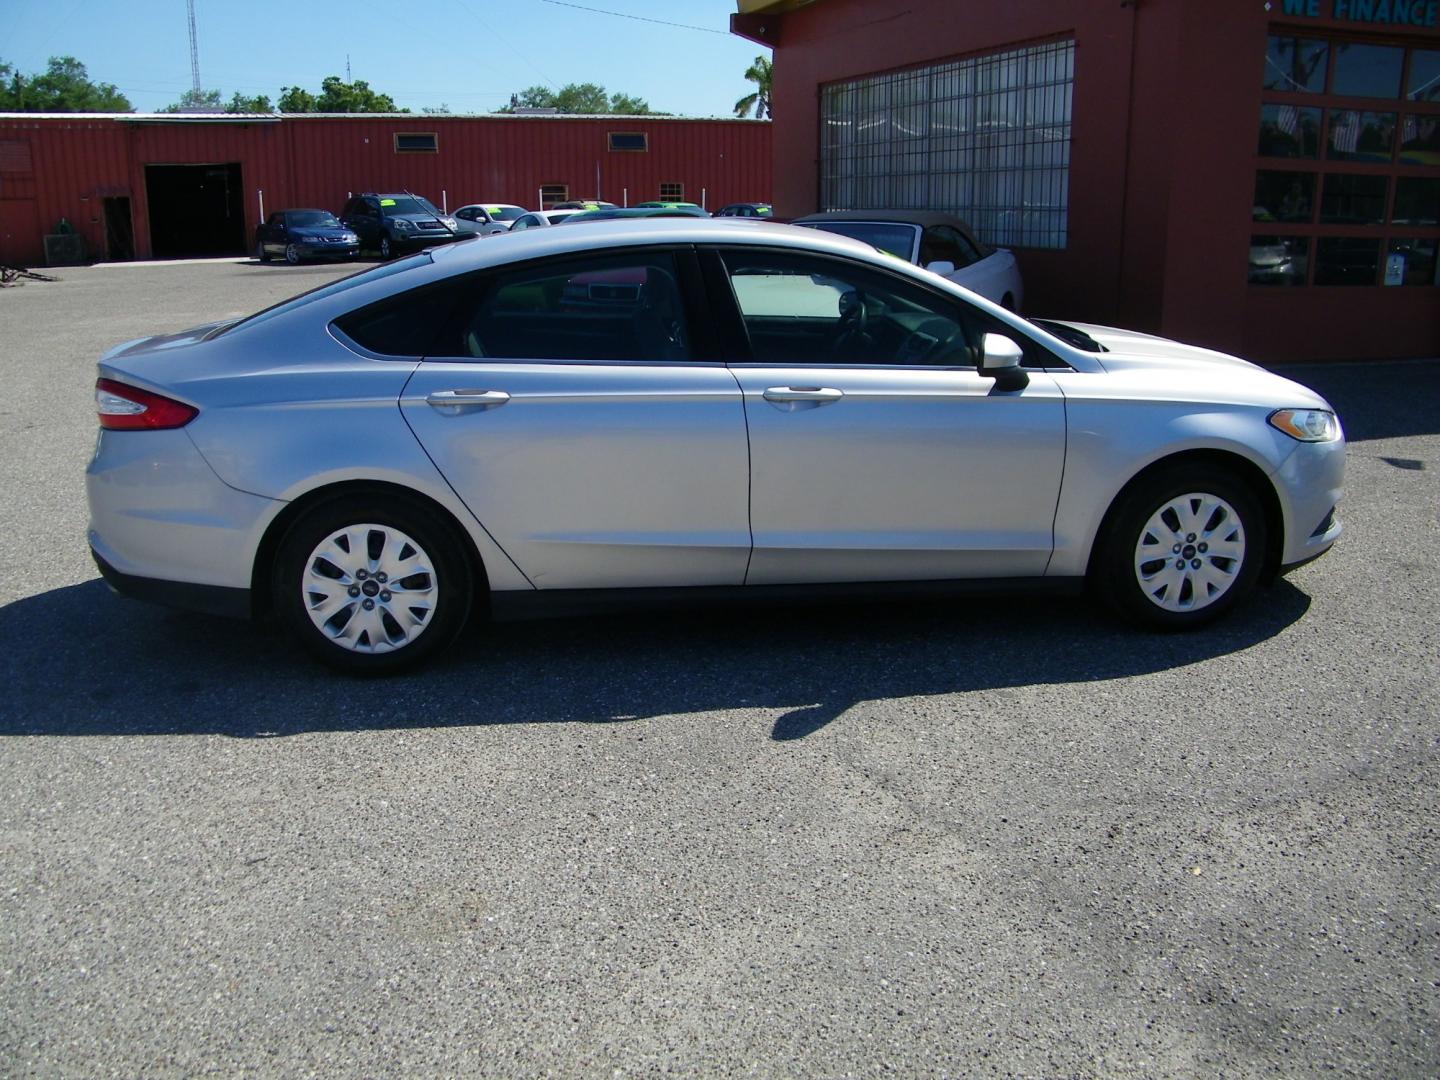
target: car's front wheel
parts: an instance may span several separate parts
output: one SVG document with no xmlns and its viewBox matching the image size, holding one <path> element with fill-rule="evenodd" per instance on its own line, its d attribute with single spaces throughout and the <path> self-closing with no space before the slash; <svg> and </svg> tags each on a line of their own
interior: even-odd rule
<svg viewBox="0 0 1440 1080">
<path fill-rule="evenodd" d="M 1091 578 L 1113 608 L 1130 621 L 1155 628 L 1180 630 L 1204 625 L 1221 615 L 1251 592 L 1259 576 L 1266 546 L 1266 518 L 1251 487 L 1234 475 L 1213 468 L 1191 465 L 1175 467 L 1145 478 L 1123 493 L 1102 536 Z"/>
<path fill-rule="evenodd" d="M 292 243 L 288 243 L 285 249 L 285 260 L 291 265 L 298 265 L 301 261 L 301 257 L 300 250 L 296 244 Z"/>
<path fill-rule="evenodd" d="M 348 495 L 318 505 L 294 522 L 281 542 L 273 574 L 273 606 L 292 633 L 312 655 L 333 668 L 352 674 L 388 674 L 416 665 L 451 644 L 468 618 L 473 594 L 473 573 L 462 542 L 452 525 L 422 503 L 386 496 Z"/>
</svg>

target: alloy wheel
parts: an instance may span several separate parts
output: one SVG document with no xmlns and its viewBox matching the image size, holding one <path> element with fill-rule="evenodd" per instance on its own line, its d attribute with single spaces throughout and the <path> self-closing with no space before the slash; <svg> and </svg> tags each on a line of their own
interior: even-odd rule
<svg viewBox="0 0 1440 1080">
<path fill-rule="evenodd" d="M 312 623 L 331 643 L 353 653 L 374 654 L 393 652 L 412 644 L 430 626 L 439 596 L 439 581 L 432 558 L 413 538 L 392 526 L 360 522 L 332 532 L 314 548 L 306 562 L 300 583 L 304 607 Z"/>
<path fill-rule="evenodd" d="M 1153 604 L 1169 612 L 1189 612 L 1201 610 L 1215 603 L 1232 588 L 1245 562 L 1247 537 L 1239 513 L 1227 500 L 1211 493 L 1193 492 L 1173 497 L 1156 509 L 1140 531 L 1134 551 L 1134 570 L 1140 589 Z"/>
</svg>

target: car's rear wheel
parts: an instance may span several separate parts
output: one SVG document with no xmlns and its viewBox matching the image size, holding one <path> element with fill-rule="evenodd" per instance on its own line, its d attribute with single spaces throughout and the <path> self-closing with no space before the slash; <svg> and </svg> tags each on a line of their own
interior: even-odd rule
<svg viewBox="0 0 1440 1080">
<path fill-rule="evenodd" d="M 257 242 L 256 256 L 258 260 L 263 263 L 267 263 L 271 261 L 271 256 L 263 242 Z"/>
<path fill-rule="evenodd" d="M 390 238 L 382 235 L 379 246 L 379 252 L 381 260 L 388 261 L 394 257 L 395 251 Z"/>
<path fill-rule="evenodd" d="M 273 577 L 273 606 L 292 633 L 312 655 L 333 668 L 352 674 L 387 674 L 413 667 L 451 644 L 468 618 L 474 588 L 472 569 L 463 544 L 452 525 L 422 503 L 386 496 L 348 495 L 316 506 L 293 523 L 279 546 Z"/>
<path fill-rule="evenodd" d="M 285 249 L 285 257 L 288 264 L 297 265 L 301 262 L 301 256 L 300 251 L 296 244 L 292 243 L 288 243 Z"/>
<path fill-rule="evenodd" d="M 1122 494 L 1110 517 L 1093 569 L 1092 580 L 1113 608 L 1129 621 L 1156 628 L 1181 630 L 1201 626 L 1219 617 L 1251 592 L 1260 574 L 1266 543 L 1266 520 L 1260 504 L 1250 487 L 1236 476 L 1211 467 L 1183 465 L 1144 478 Z"/>
</svg>

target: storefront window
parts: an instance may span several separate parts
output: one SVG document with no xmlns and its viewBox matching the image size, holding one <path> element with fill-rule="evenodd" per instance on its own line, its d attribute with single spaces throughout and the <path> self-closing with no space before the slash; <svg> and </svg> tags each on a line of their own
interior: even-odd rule
<svg viewBox="0 0 1440 1080">
<path fill-rule="evenodd" d="M 1263 170 L 1257 173 L 1252 219 L 1258 221 L 1307 222 L 1313 219 L 1315 174 L 1303 172 L 1273 171 Z"/>
<path fill-rule="evenodd" d="M 1256 285 L 1279 286 L 1298 286 L 1306 284 L 1309 240 L 1305 237 L 1256 235 L 1252 237 L 1249 255 L 1249 283 Z"/>
<path fill-rule="evenodd" d="M 1281 157 L 1314 158 L 1318 156 L 1321 110 L 1316 108 L 1269 104 L 1262 105 L 1258 151 L 1261 156 Z"/>
<path fill-rule="evenodd" d="M 1068 235 L 1068 206 L 1074 43 L 1068 39 L 825 85 L 820 96 L 821 209 L 933 209 L 952 212 L 967 220 L 981 238 L 993 244 L 1064 249 Z"/>
<path fill-rule="evenodd" d="M 1440 178 L 1402 177 L 1397 180 L 1395 203 L 1392 221 L 1401 224 L 1434 226 L 1440 223 Z"/>
<path fill-rule="evenodd" d="M 1314 281 L 1316 285 L 1365 286 L 1377 284 L 1379 266 L 1380 241 L 1376 239 L 1345 237 L 1322 237 L 1318 240 Z"/>
<path fill-rule="evenodd" d="M 1376 43 L 1342 35 L 1326 39 L 1275 34 L 1268 38 L 1257 150 L 1248 281 L 1253 285 L 1323 285 L 1356 286 L 1438 285 L 1435 250 L 1440 244 L 1440 49 Z"/>
<path fill-rule="evenodd" d="M 1335 46 L 1334 74 L 1330 92 L 1338 96 L 1388 98 L 1398 98 L 1404 55 L 1404 48 L 1344 42 L 1337 42 Z"/>
<path fill-rule="evenodd" d="M 1432 238 L 1397 238 L 1390 241 L 1386 267 L 1386 285 L 1394 283 L 1409 286 L 1440 285 L 1440 265 L 1437 261 L 1437 248 L 1440 244 L 1440 240 Z"/>
<path fill-rule="evenodd" d="M 1406 96 L 1411 101 L 1440 103 L 1440 50 L 1412 50 Z"/>
<path fill-rule="evenodd" d="M 1392 156 L 1397 114 L 1391 113 L 1361 112 L 1353 110 L 1330 110 L 1326 157 L 1332 160 L 1370 161 L 1388 163 Z"/>
<path fill-rule="evenodd" d="M 1389 182 L 1388 177 L 1356 174 L 1331 174 L 1324 177 L 1320 207 L 1320 223 L 1326 224 L 1363 225 L 1383 223 Z"/>
<path fill-rule="evenodd" d="M 1327 41 L 1293 37 L 1270 36 L 1267 45 L 1263 85 L 1266 90 L 1321 93 L 1324 89 L 1328 52 Z"/>
<path fill-rule="evenodd" d="M 1440 115 L 1407 115 L 1402 119 L 1399 162 L 1403 165 L 1425 165 L 1440 166 Z"/>
</svg>

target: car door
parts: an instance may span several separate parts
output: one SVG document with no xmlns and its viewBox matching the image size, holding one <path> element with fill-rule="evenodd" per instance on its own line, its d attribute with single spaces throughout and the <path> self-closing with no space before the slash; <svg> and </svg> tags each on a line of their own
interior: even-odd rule
<svg viewBox="0 0 1440 1080">
<path fill-rule="evenodd" d="M 739 311 L 741 331 L 731 367 L 742 388 L 751 450 L 751 526 L 754 546 L 746 584 L 1021 577 L 1043 575 L 1053 548 L 1053 524 L 1064 462 L 1066 406 L 1055 379 L 1036 368 L 1023 391 L 1003 392 L 974 368 L 981 334 L 1006 328 L 964 302 L 899 275 L 829 256 L 764 249 L 728 249 L 709 265 L 713 293 L 728 288 Z"/>
<path fill-rule="evenodd" d="M 404 389 L 401 410 L 426 451 L 484 527 L 538 589 L 741 585 L 749 555 L 748 460 L 744 412 L 736 382 L 722 361 L 692 339 L 694 301 L 685 302 L 681 274 L 695 254 L 684 247 L 572 256 L 482 273 L 466 284 L 456 314 Z"/>
<path fill-rule="evenodd" d="M 366 199 L 356 198 L 347 208 L 347 215 L 342 219 L 343 223 L 358 235 L 361 248 L 373 249 L 378 247 L 380 238 L 380 219 L 378 207 Z"/>
</svg>

